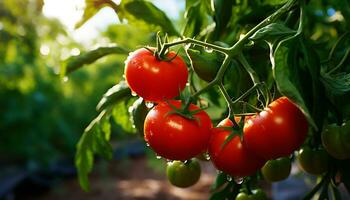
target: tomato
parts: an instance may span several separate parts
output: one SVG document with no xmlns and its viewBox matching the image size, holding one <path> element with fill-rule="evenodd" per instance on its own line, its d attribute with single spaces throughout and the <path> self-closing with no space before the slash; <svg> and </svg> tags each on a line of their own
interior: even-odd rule
<svg viewBox="0 0 350 200">
<path fill-rule="evenodd" d="M 198 182 L 199 179 L 201 174 L 201 169 L 198 161 L 194 159 L 185 162 L 179 161 L 171 161 L 167 163 L 166 173 L 169 181 L 172 185 L 183 188 L 191 186 Z"/>
<path fill-rule="evenodd" d="M 346 122 L 340 126 L 333 124 L 328 125 L 322 132 L 321 135 L 323 145 L 326 150 L 329 154 L 335 158 L 342 160 L 349 159 L 350 157 L 350 121 Z"/>
<path fill-rule="evenodd" d="M 165 102 L 161 102 L 156 106 L 147 114 L 144 125 L 144 136 L 146 141 L 150 146 L 158 155 L 171 160 L 186 160 L 198 155 L 206 150 L 211 132 L 212 124 L 208 115 L 205 111 L 201 111 L 193 115 L 194 119 L 189 119 L 176 113 L 172 113 L 174 110 L 169 104 L 177 108 L 181 108 L 181 101 L 175 100 Z M 190 103 L 189 110 L 192 111 L 200 109 L 200 108 Z"/>
<path fill-rule="evenodd" d="M 208 151 L 211 160 L 216 168 L 234 177 L 242 177 L 251 175 L 255 173 L 259 169 L 263 166 L 265 160 L 261 159 L 250 152 L 242 145 L 241 140 L 239 135 L 235 135 L 231 140 L 224 144 L 227 138 L 232 134 L 231 130 L 224 129 L 221 127 L 233 127 L 233 122 L 227 118 L 219 123 L 218 128 L 213 128 L 211 137 L 209 142 Z"/>
<path fill-rule="evenodd" d="M 273 182 L 280 181 L 285 179 L 289 176 L 291 169 L 291 162 L 289 158 L 285 157 L 282 157 L 275 160 L 271 160 L 267 161 L 263 167 L 261 169 L 262 175 L 264 176 L 265 180 L 269 182 Z"/>
<path fill-rule="evenodd" d="M 254 200 L 251 196 L 246 193 L 242 192 L 238 193 L 238 194 L 235 199 L 236 200 Z"/>
<path fill-rule="evenodd" d="M 252 191 L 252 194 L 248 194 L 244 192 L 242 192 L 238 193 L 238 194 L 235 199 L 236 200 L 266 200 L 268 199 L 267 196 L 263 190 L 260 189 L 256 189 Z"/>
<path fill-rule="evenodd" d="M 298 149 L 303 142 L 308 132 L 308 124 L 305 117 L 295 104 L 290 101 L 287 97 L 281 97 L 268 105 L 263 111 L 247 120 L 243 128 L 244 136 L 243 143 L 247 148 L 259 156 L 268 160 L 290 155 L 294 150 Z"/>
<path fill-rule="evenodd" d="M 128 84 L 131 90 L 141 97 L 146 101 L 157 102 L 173 98 L 179 95 L 180 91 L 182 91 L 186 84 L 188 76 L 188 72 L 186 64 L 182 58 L 176 55 L 176 53 L 172 51 L 168 53 L 167 57 L 170 58 L 176 56 L 173 60 L 169 61 L 164 61 L 160 60 L 155 56 L 149 50 L 142 48 L 130 53 L 130 54 L 125 63 L 125 77 Z"/>
<path fill-rule="evenodd" d="M 132 106 L 130 106 L 128 110 L 130 115 L 130 121 L 132 122 L 133 126 L 137 131 L 139 133 L 143 135 L 144 121 L 146 116 L 148 112 L 148 109 L 145 104 L 142 98 L 139 98 L 134 102 Z"/>
<path fill-rule="evenodd" d="M 306 172 L 315 175 L 319 175 L 327 171 L 328 169 L 329 161 L 329 157 L 327 153 L 323 148 L 321 149 L 311 149 L 311 148 L 307 146 L 299 150 L 297 157 L 297 159 L 301 168 L 302 169 Z"/>
<path fill-rule="evenodd" d="M 216 55 L 216 52 L 211 53 L 205 52 L 206 51 L 201 52 L 197 50 L 187 49 L 187 53 L 190 58 L 193 69 L 196 73 L 198 77 L 208 82 L 212 81 L 215 78 L 218 71 L 221 65 L 221 64 Z"/>
</svg>

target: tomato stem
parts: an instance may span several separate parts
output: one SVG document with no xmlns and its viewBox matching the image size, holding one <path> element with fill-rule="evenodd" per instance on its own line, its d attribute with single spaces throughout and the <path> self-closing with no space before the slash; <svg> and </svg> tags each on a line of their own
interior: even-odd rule
<svg viewBox="0 0 350 200">
<path fill-rule="evenodd" d="M 229 112 L 228 117 L 229 118 L 234 116 L 233 106 L 233 102 L 232 102 L 230 97 L 226 89 L 223 84 L 224 83 L 220 83 L 219 86 L 219 88 L 225 99 L 228 105 Z M 230 120 L 232 121 L 234 125 L 233 127 L 239 127 L 239 126 L 235 119 L 232 119 L 234 120 Z"/>
</svg>

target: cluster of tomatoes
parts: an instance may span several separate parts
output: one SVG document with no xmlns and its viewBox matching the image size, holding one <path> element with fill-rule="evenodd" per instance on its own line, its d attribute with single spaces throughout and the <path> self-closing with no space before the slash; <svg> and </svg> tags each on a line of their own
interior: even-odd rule
<svg viewBox="0 0 350 200">
<path fill-rule="evenodd" d="M 302 145 L 308 132 L 308 123 L 302 112 L 287 97 L 282 97 L 272 102 L 261 112 L 253 116 L 246 117 L 241 128 L 235 126 L 231 119 L 227 118 L 222 120 L 217 127 L 213 127 L 211 120 L 207 113 L 196 105 L 179 100 L 174 100 L 186 86 L 188 75 L 187 66 L 183 59 L 172 52 L 167 53 L 165 60 L 160 60 L 150 49 L 143 48 L 131 53 L 125 63 L 125 78 L 131 90 L 146 101 L 157 103 L 148 113 L 144 122 L 144 138 L 157 155 L 172 161 L 168 163 L 167 175 L 170 181 L 175 185 L 182 187 L 186 187 L 195 183 L 200 175 L 200 168 L 198 162 L 192 158 L 207 152 L 216 168 L 233 177 L 243 177 L 252 175 L 262 168 L 262 174 L 272 181 L 279 180 L 289 175 L 290 167 L 290 159 L 281 157 L 287 157 Z M 279 170 L 285 166 L 286 172 L 278 177 L 273 173 L 275 169 Z"/>
</svg>

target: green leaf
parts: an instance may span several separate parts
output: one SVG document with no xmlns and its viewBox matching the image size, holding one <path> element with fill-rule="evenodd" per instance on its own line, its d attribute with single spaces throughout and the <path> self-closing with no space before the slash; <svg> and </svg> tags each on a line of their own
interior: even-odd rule
<svg viewBox="0 0 350 200">
<path fill-rule="evenodd" d="M 297 104 L 304 114 L 308 120 L 311 125 L 317 130 L 319 130 L 311 114 L 310 109 L 307 105 L 306 101 L 313 102 L 314 98 L 320 98 L 318 97 L 314 97 L 312 89 L 314 84 L 310 79 L 312 80 L 312 76 L 310 74 L 310 69 L 307 67 L 315 67 L 313 66 L 305 66 L 305 60 L 303 64 L 302 57 L 299 50 L 301 48 L 299 35 L 295 35 L 281 41 L 273 52 L 271 59 L 273 74 L 278 89 L 281 94 L 286 96 L 292 100 Z"/>
<path fill-rule="evenodd" d="M 209 200 L 221 200 L 226 199 L 230 196 L 232 192 L 231 193 L 231 188 L 234 183 L 235 182 L 229 182 L 223 189 L 219 191 L 214 193 L 210 196 Z"/>
<path fill-rule="evenodd" d="M 132 15 L 138 20 L 142 20 L 149 24 L 152 24 L 160 26 L 163 30 L 164 31 L 170 35 L 177 36 L 181 36 L 179 32 L 176 30 L 171 21 L 164 12 L 155 6 L 150 2 L 139 0 L 137 1 L 131 1 L 124 4 L 125 11 Z"/>
<path fill-rule="evenodd" d="M 77 145 L 77 152 L 75 158 L 75 164 L 77 168 L 78 172 L 79 182 L 81 186 L 85 191 L 89 190 L 88 174 L 92 171 L 94 159 L 94 155 L 95 153 L 102 156 L 107 159 L 112 159 L 112 148 L 109 143 L 110 135 L 110 130 L 109 117 L 108 112 L 104 110 L 91 122 L 85 130 L 79 141 Z"/>
<path fill-rule="evenodd" d="M 122 130 L 127 133 L 135 133 L 135 130 L 132 125 L 133 125 L 131 121 L 130 120 L 130 114 L 128 110 L 129 108 L 132 104 L 134 99 L 133 98 L 126 101 L 120 101 L 114 105 L 112 113 L 113 118 L 116 124 L 119 125 Z"/>
<path fill-rule="evenodd" d="M 82 67 L 87 64 L 90 64 L 103 57 L 107 55 L 114 54 L 123 54 L 127 55 L 130 51 L 126 49 L 119 46 L 114 46 L 112 47 L 101 47 L 91 51 L 84 53 L 81 54 L 77 56 L 73 56 L 69 58 L 63 63 L 61 71 L 61 76 L 64 76 Z"/>
<path fill-rule="evenodd" d="M 281 23 L 272 23 L 266 26 L 265 26 L 254 33 L 249 39 L 254 40 L 265 40 L 271 42 L 272 42 L 277 39 L 275 38 L 278 37 L 292 35 L 293 35 L 297 32 L 296 31 L 289 28 L 283 24 Z"/>
<path fill-rule="evenodd" d="M 76 23 L 75 27 L 76 29 L 80 27 L 90 19 L 98 12 L 103 8 L 107 6 L 108 6 L 112 7 L 115 11 L 116 13 L 118 9 L 119 11 L 119 6 L 115 4 L 112 0 L 85 0 L 85 7 L 83 16 L 81 20 Z"/>
<path fill-rule="evenodd" d="M 336 74 L 329 74 L 321 70 L 322 81 L 324 84 L 328 92 L 334 95 L 342 95 L 350 91 L 350 73 L 341 72 Z"/>
<path fill-rule="evenodd" d="M 103 110 L 114 105 L 125 98 L 126 97 L 130 97 L 131 95 L 131 91 L 125 81 L 122 81 L 115 85 L 106 92 L 101 99 L 96 107 L 97 111 L 101 112 Z"/>
<path fill-rule="evenodd" d="M 227 175 L 225 173 L 221 172 L 219 172 L 216 178 L 214 183 L 212 184 L 211 189 L 211 190 L 215 190 L 219 188 L 227 182 Z"/>
<path fill-rule="evenodd" d="M 198 36 L 201 32 L 203 30 L 208 26 L 209 22 L 208 17 L 209 19 L 208 10 L 206 6 L 206 1 L 196 0 L 188 0 L 190 1 L 186 1 L 186 10 L 184 15 L 186 20 L 186 23 L 182 32 L 182 36 L 183 35 L 187 37 L 191 37 Z"/>
<path fill-rule="evenodd" d="M 263 1 L 265 3 L 263 4 L 274 5 L 279 5 L 284 4 L 289 0 L 267 0 Z"/>
<path fill-rule="evenodd" d="M 212 0 L 212 2 L 214 5 L 214 12 L 215 10 L 214 20 L 216 24 L 215 31 L 215 38 L 219 38 L 220 35 L 224 32 L 225 32 L 226 27 L 232 15 L 232 7 L 235 3 L 235 1 L 229 0 Z"/>
</svg>

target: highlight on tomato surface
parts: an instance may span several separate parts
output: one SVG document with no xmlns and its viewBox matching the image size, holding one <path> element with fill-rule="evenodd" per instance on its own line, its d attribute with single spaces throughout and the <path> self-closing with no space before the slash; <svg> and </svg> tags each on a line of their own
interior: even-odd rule
<svg viewBox="0 0 350 200">
<path fill-rule="evenodd" d="M 188 71 L 187 66 L 183 59 L 174 52 L 170 51 L 163 60 L 154 55 L 151 51 L 152 49 L 140 48 L 130 54 L 125 62 L 125 78 L 132 92 L 142 97 L 145 101 L 158 102 L 174 98 L 178 96 L 185 87 L 188 77 Z"/>
</svg>

